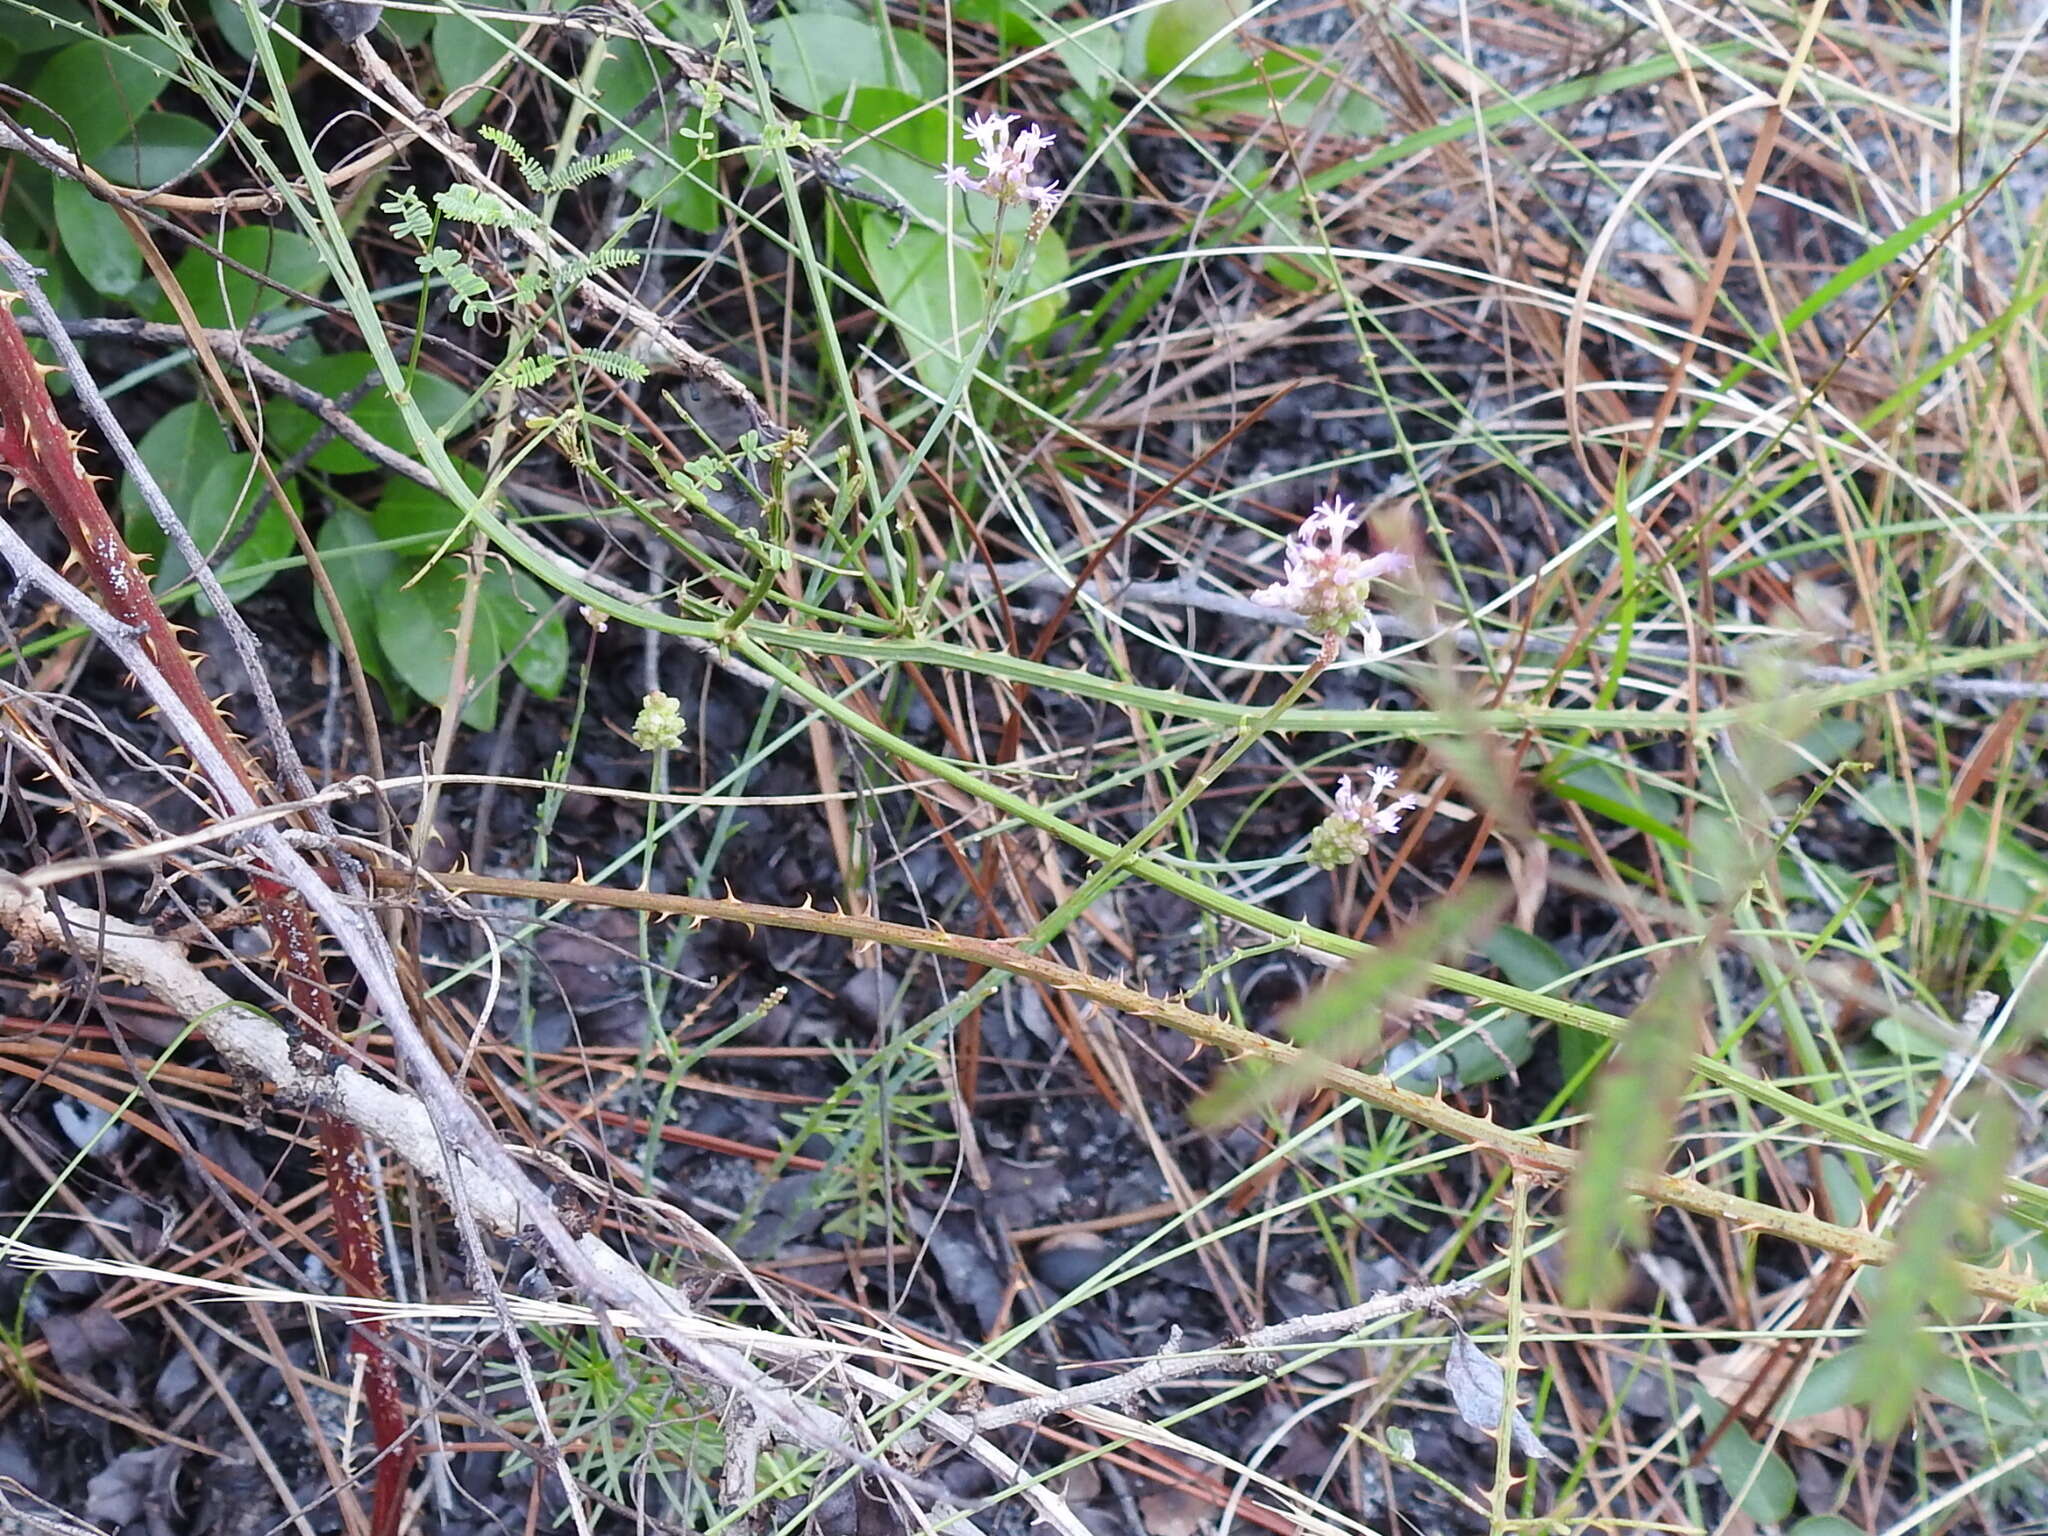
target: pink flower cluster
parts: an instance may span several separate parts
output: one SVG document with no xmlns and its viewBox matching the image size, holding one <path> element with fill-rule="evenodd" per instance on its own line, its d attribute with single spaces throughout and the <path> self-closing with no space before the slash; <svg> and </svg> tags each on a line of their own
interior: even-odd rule
<svg viewBox="0 0 2048 1536">
<path fill-rule="evenodd" d="M 1384 642 L 1368 607 L 1372 581 L 1407 569 L 1408 557 L 1396 551 L 1364 556 L 1347 548 L 1349 538 L 1359 525 L 1358 508 L 1338 497 L 1319 504 L 1288 540 L 1285 553 L 1285 580 L 1251 594 L 1252 601 L 1301 614 L 1310 632 L 1323 638 L 1356 628 L 1367 657 L 1377 655 Z"/>
<path fill-rule="evenodd" d="M 1347 547 L 1362 520 L 1357 507 L 1337 496 L 1319 504 L 1285 544 L 1285 580 L 1250 594 L 1254 602 L 1300 614 L 1308 630 L 1323 640 L 1325 660 L 1335 658 L 1338 637 L 1355 628 L 1367 657 L 1378 655 L 1384 642 L 1369 607 L 1372 582 L 1408 569 L 1408 556 L 1392 551 L 1366 556 Z M 1394 793 L 1400 776 L 1396 769 L 1376 765 L 1367 770 L 1365 792 L 1361 795 L 1348 776 L 1339 782 L 1334 811 L 1311 834 L 1305 856 L 1311 864 L 1334 871 L 1363 857 L 1378 839 L 1397 834 L 1404 814 L 1420 803 L 1414 795 Z"/>
<path fill-rule="evenodd" d="M 1016 115 L 987 112 L 968 117 L 964 126 L 966 134 L 977 143 L 982 174 L 976 177 L 965 166 L 950 166 L 939 178 L 951 187 L 988 196 L 1002 209 L 1024 203 L 1032 207 L 1032 229 L 1042 229 L 1060 205 L 1065 194 L 1056 184 L 1033 184 L 1038 155 L 1055 140 L 1053 136 L 1034 123 L 1013 136 L 1010 126 L 1017 121 Z"/>
<path fill-rule="evenodd" d="M 1311 835 L 1307 856 L 1310 863 L 1331 870 L 1350 864 L 1367 852 L 1376 838 L 1397 834 L 1403 814 L 1420 803 L 1414 795 L 1392 793 L 1400 778 L 1397 769 L 1377 765 L 1367 771 L 1368 785 L 1363 797 L 1357 793 L 1349 776 L 1341 779 L 1336 795 L 1336 810 Z"/>
</svg>

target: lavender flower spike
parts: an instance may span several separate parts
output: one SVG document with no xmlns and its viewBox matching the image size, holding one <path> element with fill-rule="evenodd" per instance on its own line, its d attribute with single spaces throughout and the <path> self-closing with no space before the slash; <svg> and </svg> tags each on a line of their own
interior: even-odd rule
<svg viewBox="0 0 2048 1536">
<path fill-rule="evenodd" d="M 1399 551 L 1364 556 L 1345 547 L 1360 520 L 1356 506 L 1338 497 L 1319 504 L 1287 542 L 1284 581 L 1250 594 L 1253 601 L 1300 614 L 1310 632 L 1322 638 L 1356 628 L 1368 658 L 1381 650 L 1382 636 L 1367 607 L 1373 580 L 1405 570 L 1411 562 Z"/>
<path fill-rule="evenodd" d="M 1054 142 L 1054 136 L 1034 123 L 1013 136 L 1010 126 L 1017 121 L 1016 115 L 985 112 L 968 117 L 963 130 L 979 147 L 978 159 L 983 173 L 977 177 L 961 166 L 951 166 L 938 177 L 949 186 L 982 194 L 1004 208 L 1024 203 L 1032 208 L 1032 230 L 1041 230 L 1062 202 L 1065 193 L 1055 184 L 1035 185 L 1032 181 L 1039 153 Z"/>
<path fill-rule="evenodd" d="M 1335 796 L 1336 810 L 1312 833 L 1307 852 L 1308 861 L 1320 868 L 1335 869 L 1349 864 L 1363 856 L 1376 839 L 1397 834 L 1403 814 L 1421 803 L 1413 794 L 1390 796 L 1399 779 L 1398 770 L 1377 765 L 1367 771 L 1367 790 L 1361 797 L 1349 776 L 1341 779 Z"/>
</svg>

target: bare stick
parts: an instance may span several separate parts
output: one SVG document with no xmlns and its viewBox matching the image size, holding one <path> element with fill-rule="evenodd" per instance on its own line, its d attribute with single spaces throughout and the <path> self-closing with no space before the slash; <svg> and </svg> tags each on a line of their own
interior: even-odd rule
<svg viewBox="0 0 2048 1536">
<path fill-rule="evenodd" d="M 1477 1289 L 1479 1281 L 1467 1279 L 1431 1286 L 1418 1286 L 1375 1296 L 1356 1306 L 1335 1312 L 1301 1317 L 1255 1330 L 1211 1349 L 1180 1352 L 1177 1327 L 1167 1350 L 1127 1370 L 1051 1394 L 984 1409 L 967 1420 L 975 1431 L 984 1433 L 1013 1424 L 1029 1422 L 1099 1404 L 1128 1404 L 1145 1392 L 1198 1373 L 1221 1370 L 1242 1373 L 1277 1374 L 1280 1364 L 1273 1351 L 1319 1335 L 1345 1335 L 1369 1323 L 1442 1308 Z"/>
</svg>

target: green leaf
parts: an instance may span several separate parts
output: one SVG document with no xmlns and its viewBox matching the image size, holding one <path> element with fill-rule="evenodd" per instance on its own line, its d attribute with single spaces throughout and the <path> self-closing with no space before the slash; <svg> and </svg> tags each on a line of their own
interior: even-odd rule
<svg viewBox="0 0 2048 1536">
<path fill-rule="evenodd" d="M 1640 1246 L 1647 1236 L 1646 1208 L 1630 1187 L 1643 1176 L 1662 1169 L 1678 1104 L 1690 1072 L 1691 1042 L 1704 993 L 1695 958 L 1681 955 L 1673 963 L 1638 1009 L 1595 1084 L 1591 1125 L 1584 1136 L 1580 1166 L 1570 1190 L 1565 1241 L 1566 1290 L 1575 1304 L 1603 1305 L 1617 1294 L 1626 1273 L 1619 1254 L 1624 1245 Z"/>
<path fill-rule="evenodd" d="M 187 251 L 172 273 L 203 327 L 245 329 L 257 316 L 298 305 L 300 293 L 316 295 L 327 285 L 328 274 L 317 247 L 306 237 L 285 229 L 250 224 L 228 232 L 219 246 L 223 255 L 272 279 L 287 291 L 281 293 L 217 259 L 211 251 L 197 246 Z M 154 318 L 170 322 L 177 316 L 168 299 L 160 297 L 153 311 Z"/>
<path fill-rule="evenodd" d="M 1868 1536 L 1868 1526 L 1854 1523 L 1832 1514 L 1810 1516 L 1800 1521 L 1789 1529 L 1787 1536 Z"/>
<path fill-rule="evenodd" d="M 264 569 L 244 576 L 237 574 L 290 559 L 297 546 L 287 513 L 268 498 L 266 482 L 255 470 L 256 461 L 252 455 L 236 454 L 217 462 L 199 487 L 198 498 L 188 527 L 203 556 L 211 553 L 237 532 L 247 511 L 260 500 L 265 503 L 251 530 L 227 558 L 211 562 L 229 600 L 239 602 L 265 587 L 277 572 Z M 295 478 L 283 486 L 294 513 L 303 511 L 303 496 Z M 158 579 L 170 581 L 175 556 L 167 555 Z M 200 613 L 211 615 L 214 607 L 203 594 L 194 600 Z"/>
<path fill-rule="evenodd" d="M 636 161 L 624 178 L 629 191 L 681 226 L 707 234 L 717 229 L 723 220 L 716 188 L 716 162 L 706 155 L 714 147 L 700 113 L 665 96 L 645 119 L 621 142 L 637 151 Z M 608 57 L 597 73 L 594 90 L 607 119 L 627 117 L 658 88 L 656 74 L 644 48 L 634 47 Z"/>
<path fill-rule="evenodd" d="M 1717 1436 L 1705 1457 L 1730 1495 L 1740 1495 L 1740 1507 L 1751 1519 L 1765 1525 L 1780 1525 L 1793 1513 L 1798 1495 L 1797 1479 L 1787 1463 L 1758 1444 L 1739 1421 L 1725 1423 L 1728 1410 L 1702 1390 L 1695 1393 L 1704 1431 Z"/>
<path fill-rule="evenodd" d="M 983 268 L 971 251 L 954 248 L 936 231 L 913 227 L 897 239 L 898 223 L 886 215 L 872 214 L 863 222 L 863 251 L 914 369 L 928 388 L 944 396 L 951 391 L 984 320 L 987 300 Z"/>
<path fill-rule="evenodd" d="M 461 512 L 449 499 L 406 480 L 394 480 L 384 492 L 373 512 L 373 527 L 379 540 L 420 540 L 418 552 L 397 559 L 397 578 L 378 597 L 374 620 L 378 643 L 393 670 L 412 689 L 430 702 L 445 706 L 450 691 L 464 583 L 464 567 L 460 559 L 444 558 L 421 570 L 444 539 L 461 525 Z M 467 671 L 469 680 L 486 679 L 464 709 L 463 721 L 475 729 L 490 729 L 496 722 L 499 692 L 494 673 L 501 654 L 496 626 L 484 616 L 481 592 L 477 620 L 472 626 Z"/>
<path fill-rule="evenodd" d="M 950 160 L 961 165 L 970 162 L 975 150 L 951 113 L 914 95 L 891 88 L 869 86 L 858 89 L 835 106 L 836 118 L 810 119 L 820 132 L 833 131 L 843 136 L 842 162 L 867 173 L 913 209 L 937 225 L 947 222 L 948 201 L 962 196 L 942 184 L 935 169 Z"/>
<path fill-rule="evenodd" d="M 1425 1052 L 1402 1069 L 1395 1080 L 1401 1085 L 1421 1092 L 1437 1086 L 1470 1087 L 1503 1078 L 1527 1063 L 1534 1051 L 1533 1027 L 1527 1014 L 1509 1012 L 1482 1024 L 1418 1017 L 1412 1022 L 1410 1040 Z"/>
<path fill-rule="evenodd" d="M 89 284 L 101 295 L 118 299 L 129 293 L 143 278 L 143 256 L 116 211 L 96 197 L 81 184 L 67 178 L 58 180 L 54 189 L 54 210 L 64 252 Z"/>
<path fill-rule="evenodd" d="M 1780 1416 L 1783 1423 L 1791 1424 L 1861 1402 L 1856 1383 L 1862 1366 L 1857 1354 L 1858 1346 L 1853 1347 L 1819 1361 L 1786 1404 Z"/>
<path fill-rule="evenodd" d="M 1009 51 L 1021 51 L 1034 47 L 1045 40 L 1045 31 L 1031 11 L 1017 0 L 954 0 L 950 13 L 958 20 L 987 26 L 996 32 L 999 40 Z"/>
<path fill-rule="evenodd" d="M 434 556 L 442 544 L 463 525 L 461 509 L 446 496 L 408 480 L 395 479 L 386 487 L 373 511 L 373 523 L 379 540 L 409 540 L 407 551 L 399 556 L 399 579 L 402 583 Z M 480 479 L 465 467 L 465 477 L 480 485 Z"/>
<path fill-rule="evenodd" d="M 1894 1055 L 1907 1060 L 1939 1061 L 1949 1053 L 1949 1047 L 1941 1041 L 1923 1033 L 1906 1020 L 1893 1016 L 1886 1016 L 1871 1026 L 1870 1035 L 1889 1049 Z"/>
<path fill-rule="evenodd" d="M 1077 91 L 1091 101 L 1099 102 L 1114 83 L 1120 46 L 1115 31 L 1097 26 L 1083 35 L 1062 31 L 1054 52 L 1073 78 Z M 1084 116 L 1077 120 L 1084 122 L 1092 121 L 1092 117 Z"/>
<path fill-rule="evenodd" d="M 525 23 L 514 20 L 475 21 L 452 11 L 437 16 L 431 35 L 431 51 L 442 82 L 444 99 L 462 88 L 495 75 L 506 60 Z M 449 115 L 456 126 L 467 126 L 480 115 L 488 103 L 489 93 L 481 90 Z M 512 9 L 528 8 L 514 2 Z"/>
<path fill-rule="evenodd" d="M 97 169 L 114 174 L 100 159 L 131 136 L 135 126 L 174 76 L 178 55 L 168 43 L 146 34 L 132 33 L 68 44 L 43 65 L 29 91 L 37 105 L 21 108 L 23 124 L 68 145 L 75 140 L 79 153 Z"/>
<path fill-rule="evenodd" d="M 79 40 L 82 33 L 96 33 L 99 25 L 83 0 L 0 0 L 0 16 L 4 16 L 8 43 L 23 57 L 58 48 Z"/>
<path fill-rule="evenodd" d="M 456 565 L 443 561 L 405 585 L 389 589 L 380 600 L 376 618 L 378 642 L 402 681 L 433 704 L 446 706 L 456 651 L 455 628 L 459 622 L 462 582 Z M 468 680 L 484 679 L 463 710 L 462 721 L 473 729 L 488 730 L 496 724 L 500 687 L 494 674 L 499 658 L 498 640 L 491 626 L 480 621 L 473 625 L 466 669 Z"/>
<path fill-rule="evenodd" d="M 2041 1430 L 2044 1410 L 2036 1409 L 1983 1365 L 1972 1363 L 1971 1359 L 1944 1354 L 1924 1384 L 1929 1392 L 1977 1417 L 1983 1423 L 2033 1434 Z"/>
<path fill-rule="evenodd" d="M 1072 269 L 1068 249 L 1059 232 L 1048 227 L 1031 245 L 1032 265 L 1020 284 L 1019 296 L 999 315 L 998 325 L 1014 342 L 1026 342 L 1051 331 L 1067 310 L 1067 294 L 1061 287 Z M 1003 241 L 1005 262 L 1013 261 L 1026 238 L 1021 231 L 1006 233 Z"/>
<path fill-rule="evenodd" d="M 376 373 L 376 362 L 368 353 L 356 352 L 329 355 L 281 367 L 290 376 L 334 401 L 347 395 Z M 437 426 L 445 438 L 458 430 L 469 403 L 467 390 L 422 368 L 411 374 L 405 383 L 428 422 Z M 396 400 L 380 383 L 350 408 L 350 419 L 378 442 L 410 457 L 416 448 Z M 287 456 L 298 451 L 321 425 L 310 412 L 286 402 L 271 409 L 268 419 L 270 441 L 276 451 Z M 309 459 L 310 467 L 332 474 L 361 473 L 378 467 L 360 449 L 335 437 Z"/>
<path fill-rule="evenodd" d="M 208 0 L 210 13 L 223 39 L 234 52 L 244 59 L 253 58 L 255 51 L 254 42 L 243 7 L 238 0 Z M 268 8 L 273 29 L 280 30 L 294 38 L 302 35 L 300 12 L 297 6 Z M 387 12 L 386 21 L 392 18 Z"/>
<path fill-rule="evenodd" d="M 173 509 L 181 511 L 191 504 L 200 482 L 216 462 L 233 453 L 225 434 L 210 410 L 196 402 L 185 402 L 170 409 L 147 430 L 136 446 L 139 458 Z M 133 481 L 124 481 L 119 498 L 125 521 L 132 528 L 140 521 L 154 522 Z"/>
<path fill-rule="evenodd" d="M 1573 970 L 1550 943 L 1520 928 L 1504 924 L 1494 930 L 1479 951 L 1511 984 L 1531 991 L 1546 991 Z M 1561 1072 L 1566 1083 L 1578 1077 L 1587 1064 L 1603 1056 L 1607 1041 L 1594 1033 L 1568 1025 L 1559 1025 L 1555 1030 Z"/>
<path fill-rule="evenodd" d="M 265 485 L 252 456 L 231 450 L 218 424 L 202 406 L 190 401 L 165 414 L 137 445 L 138 453 L 203 555 L 208 556 L 238 530 L 244 514 L 264 493 Z M 296 545 L 285 511 L 271 503 L 257 516 L 254 528 L 229 557 L 213 566 L 229 599 L 238 601 L 263 588 L 275 573 L 236 574 L 290 557 Z M 191 574 L 181 554 L 171 546 L 131 482 L 123 486 L 124 527 L 131 549 L 156 558 L 152 582 L 160 594 L 186 582 Z M 295 508 L 300 504 L 295 481 L 284 487 Z M 202 596 L 195 601 L 201 613 L 212 614 L 212 604 Z"/>
<path fill-rule="evenodd" d="M 1169 0 L 1135 18 L 1127 37 L 1127 66 L 1131 72 L 1158 79 L 1178 73 L 1178 78 L 1227 76 L 1246 68 L 1246 54 L 1236 40 L 1240 7 L 1232 0 Z"/>
<path fill-rule="evenodd" d="M 945 94 L 950 78 L 944 59 L 928 40 L 898 28 L 879 28 L 869 22 L 845 16 L 812 14 L 798 17 L 774 17 L 755 30 L 756 43 L 773 74 L 777 92 L 820 115 L 848 92 L 863 88 L 886 88 L 909 93 L 914 100 L 931 101 Z"/>
<path fill-rule="evenodd" d="M 210 164 L 225 146 L 213 129 L 197 119 L 177 112 L 152 112 L 137 122 L 133 136 L 113 146 L 98 158 L 97 168 L 118 184 L 148 189 L 178 181 Z"/>
<path fill-rule="evenodd" d="M 377 636 L 377 612 L 383 597 L 398 581 L 399 557 L 380 546 L 371 520 L 350 506 L 339 506 L 325 519 L 314 542 L 341 609 L 341 618 L 355 644 L 364 671 L 388 688 L 395 679 Z M 331 641 L 340 642 L 337 620 L 315 589 L 315 616 Z"/>
<path fill-rule="evenodd" d="M 491 572 L 479 594 L 480 620 L 487 610 L 501 652 L 508 654 L 511 667 L 532 692 L 549 699 L 559 696 L 568 674 L 568 633 L 564 617 L 555 611 L 546 590 L 523 573 Z"/>
<path fill-rule="evenodd" d="M 430 10 L 404 10 L 387 8 L 383 12 L 380 25 L 404 50 L 416 49 L 428 41 L 435 23 L 442 13 Z"/>
</svg>

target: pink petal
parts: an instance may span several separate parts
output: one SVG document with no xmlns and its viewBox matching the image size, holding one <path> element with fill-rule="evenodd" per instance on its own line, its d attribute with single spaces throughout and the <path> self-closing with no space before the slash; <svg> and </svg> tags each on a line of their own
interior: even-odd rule
<svg viewBox="0 0 2048 1536">
<path fill-rule="evenodd" d="M 1414 563 L 1406 553 L 1398 551 L 1385 551 L 1365 558 L 1361 563 L 1358 572 L 1359 578 L 1369 580 L 1385 576 L 1398 575 L 1408 570 Z"/>
</svg>

